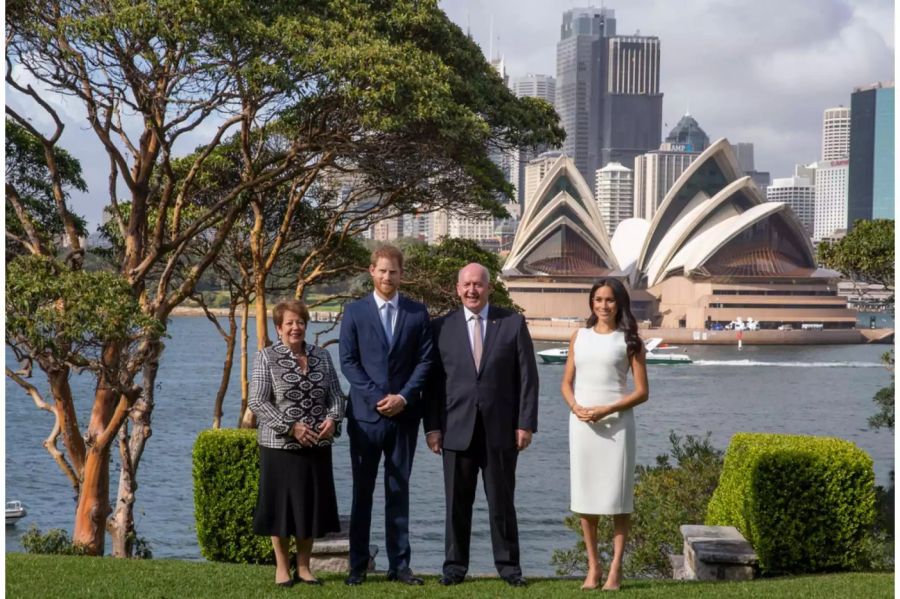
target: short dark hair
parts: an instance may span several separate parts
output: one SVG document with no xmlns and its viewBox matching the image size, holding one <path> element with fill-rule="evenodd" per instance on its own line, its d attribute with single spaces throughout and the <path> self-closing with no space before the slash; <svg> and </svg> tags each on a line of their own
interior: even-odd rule
<svg viewBox="0 0 900 599">
<path fill-rule="evenodd" d="M 390 245 L 383 245 L 372 251 L 370 258 L 370 264 L 374 267 L 379 259 L 383 258 L 395 261 L 400 269 L 403 270 L 403 254 L 397 247 Z"/>
<path fill-rule="evenodd" d="M 308 309 L 302 301 L 295 299 L 287 299 L 278 302 L 273 309 L 272 314 L 273 321 L 276 327 L 280 327 L 282 325 L 284 313 L 289 311 L 299 315 L 304 322 L 308 324 L 310 318 Z"/>
</svg>

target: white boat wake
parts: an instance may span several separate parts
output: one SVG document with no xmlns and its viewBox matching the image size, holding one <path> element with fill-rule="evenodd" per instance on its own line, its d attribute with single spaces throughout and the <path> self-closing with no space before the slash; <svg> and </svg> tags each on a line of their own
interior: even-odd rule
<svg viewBox="0 0 900 599">
<path fill-rule="evenodd" d="M 828 368 L 832 367 L 841 368 L 883 368 L 882 364 L 873 362 L 781 362 L 759 361 L 744 359 L 742 360 L 694 360 L 693 364 L 696 366 L 735 366 L 739 367 L 748 366 L 777 367 L 804 368 Z"/>
</svg>

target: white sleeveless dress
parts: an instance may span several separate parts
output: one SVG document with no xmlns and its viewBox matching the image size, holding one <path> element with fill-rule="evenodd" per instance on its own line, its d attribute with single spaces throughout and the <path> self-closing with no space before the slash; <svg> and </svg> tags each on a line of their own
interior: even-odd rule
<svg viewBox="0 0 900 599">
<path fill-rule="evenodd" d="M 594 423 L 581 422 L 574 414 L 570 415 L 569 433 L 570 455 L 571 501 L 570 509 L 575 513 L 592 515 L 632 513 L 635 471 L 635 423 L 632 409 L 612 414 Z M 620 331 L 601 335 L 588 327 L 578 331 L 574 345 L 575 365 L 576 370 L 574 388 L 576 402 L 586 408 L 614 403 L 626 395 L 626 380 L 630 365 L 628 360 L 624 333 Z"/>
</svg>

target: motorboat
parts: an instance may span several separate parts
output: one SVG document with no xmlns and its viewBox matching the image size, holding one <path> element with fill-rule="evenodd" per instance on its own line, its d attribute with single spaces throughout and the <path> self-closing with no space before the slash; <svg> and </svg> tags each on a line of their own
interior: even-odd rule
<svg viewBox="0 0 900 599">
<path fill-rule="evenodd" d="M 27 515 L 27 511 L 23 504 L 20 501 L 15 500 L 6 502 L 6 526 L 14 525 L 19 520 L 23 518 Z"/>
<path fill-rule="evenodd" d="M 678 346 L 669 346 L 663 343 L 663 338 L 650 338 L 645 341 L 646 353 L 646 364 L 667 364 L 671 365 L 686 364 L 690 364 L 693 362 L 687 353 L 670 353 L 670 350 L 678 349 Z"/>
<path fill-rule="evenodd" d="M 649 364 L 689 364 L 693 362 L 687 353 L 677 353 L 671 352 L 671 350 L 681 349 L 678 346 L 671 346 L 664 343 L 662 338 L 650 338 L 645 341 L 645 345 L 647 352 L 645 361 Z M 553 348 L 536 352 L 543 362 L 548 364 L 565 363 L 568 357 L 568 348 L 565 347 L 561 348 Z"/>
<path fill-rule="evenodd" d="M 562 348 L 553 348 L 536 352 L 543 362 L 548 364 L 565 363 L 568 357 L 568 350 L 567 346 Z"/>
</svg>

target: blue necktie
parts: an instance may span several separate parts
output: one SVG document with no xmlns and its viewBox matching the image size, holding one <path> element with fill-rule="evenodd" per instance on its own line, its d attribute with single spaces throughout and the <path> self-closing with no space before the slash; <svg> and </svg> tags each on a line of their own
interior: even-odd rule
<svg viewBox="0 0 900 599">
<path fill-rule="evenodd" d="M 391 326 L 393 305 L 389 303 L 385 303 L 382 312 L 382 323 L 385 333 L 388 345 L 389 347 L 392 342 L 392 324 Z"/>
</svg>

